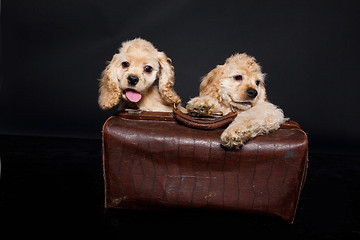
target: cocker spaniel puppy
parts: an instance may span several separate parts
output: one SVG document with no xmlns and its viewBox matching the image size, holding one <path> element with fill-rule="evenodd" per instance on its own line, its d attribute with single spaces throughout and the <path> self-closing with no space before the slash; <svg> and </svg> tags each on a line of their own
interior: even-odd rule
<svg viewBox="0 0 360 240">
<path fill-rule="evenodd" d="M 199 97 L 194 98 L 189 101 L 186 107 L 187 111 L 192 115 L 199 116 L 204 116 L 226 114 L 235 110 L 238 114 L 234 120 L 224 131 L 221 136 L 221 144 L 225 147 L 238 149 L 248 141 L 255 137 L 278 129 L 282 123 L 286 121 L 284 117 L 283 111 L 271 103 L 267 101 L 266 92 L 264 84 L 264 80 L 265 74 L 262 73 L 260 65 L 256 61 L 254 57 L 251 57 L 243 53 L 244 54 L 236 54 L 228 58 L 224 65 L 219 65 L 204 77 L 200 85 L 200 93 Z"/>
<path fill-rule="evenodd" d="M 172 110 L 174 104 L 178 105 L 182 101 L 173 89 L 174 81 L 174 73 L 171 61 L 164 53 L 159 51 L 149 42 L 139 38 L 134 39 L 134 40 L 123 42 L 119 52 L 115 54 L 103 72 L 100 81 L 99 95 L 98 102 L 100 107 L 105 110 L 111 108 L 120 103 L 120 109 L 138 109 L 146 111 L 163 111 L 167 112 Z"/>
</svg>

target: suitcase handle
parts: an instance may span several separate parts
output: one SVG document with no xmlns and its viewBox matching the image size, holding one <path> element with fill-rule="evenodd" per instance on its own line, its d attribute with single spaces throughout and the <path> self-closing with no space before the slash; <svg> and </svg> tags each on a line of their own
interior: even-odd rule
<svg viewBox="0 0 360 240">
<path fill-rule="evenodd" d="M 176 120 L 186 126 L 193 128 L 205 130 L 211 130 L 223 127 L 231 123 L 237 115 L 237 113 L 235 112 L 231 112 L 221 117 L 208 117 L 204 118 L 194 117 L 184 113 L 179 109 L 174 106 L 173 111 L 173 115 Z"/>
</svg>

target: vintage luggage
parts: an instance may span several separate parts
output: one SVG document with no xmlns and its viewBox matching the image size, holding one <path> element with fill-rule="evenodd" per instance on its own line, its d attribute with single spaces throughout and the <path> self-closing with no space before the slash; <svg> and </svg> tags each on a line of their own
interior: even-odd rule
<svg viewBox="0 0 360 240">
<path fill-rule="evenodd" d="M 305 177 L 308 163 L 307 155 L 308 147 L 307 137 L 296 122 L 290 121 L 283 124 L 280 129 L 264 136 L 259 136 L 250 141 L 239 150 L 227 150 L 221 147 L 219 139 L 224 128 L 209 130 L 194 129 L 180 123 L 173 117 L 173 113 L 147 112 L 129 112 L 121 111 L 107 120 L 103 127 L 103 161 L 105 185 L 105 207 L 119 209 L 150 209 L 154 210 L 180 208 L 188 208 L 235 211 L 280 217 L 289 223 L 293 222 L 299 197 Z"/>
</svg>

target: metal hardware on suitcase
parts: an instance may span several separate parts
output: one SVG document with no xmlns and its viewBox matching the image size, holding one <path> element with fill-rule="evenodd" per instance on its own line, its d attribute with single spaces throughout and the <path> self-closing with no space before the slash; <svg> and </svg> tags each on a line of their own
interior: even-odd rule
<svg viewBox="0 0 360 240">
<path fill-rule="evenodd" d="M 306 135 L 295 121 L 290 121 L 283 124 L 280 129 L 269 134 L 257 137 L 250 141 L 239 150 L 227 150 L 220 146 L 220 136 L 224 128 L 209 130 L 203 130 L 190 128 L 179 123 L 175 120 L 172 113 L 148 112 L 134 113 L 120 112 L 115 116 L 110 117 L 103 126 L 103 161 L 105 184 L 105 207 L 121 209 L 151 209 L 188 208 L 235 211 L 280 217 L 288 223 L 292 223 L 294 219 L 297 205 L 306 173 L 308 144 Z"/>
</svg>

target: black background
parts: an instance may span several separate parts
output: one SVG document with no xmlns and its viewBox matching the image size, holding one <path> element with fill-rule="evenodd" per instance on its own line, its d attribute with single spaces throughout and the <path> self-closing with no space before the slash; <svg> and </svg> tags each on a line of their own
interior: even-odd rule
<svg viewBox="0 0 360 240">
<path fill-rule="evenodd" d="M 0 234 L 18 239 L 30 236 L 47 239 L 119 239 L 129 233 L 133 236 L 177 237 L 202 236 L 239 237 L 289 239 L 359 239 L 360 233 L 360 184 L 360 143 L 359 84 L 360 1 L 259 1 L 148 1 L 40 0 L 33 1 L 7 0 L 1 2 L 0 135 L 1 178 L 0 185 Z M 197 95 L 200 78 L 235 52 L 245 52 L 256 57 L 267 74 L 267 88 L 269 99 L 282 108 L 287 116 L 298 122 L 309 136 L 309 167 L 305 185 L 301 194 L 294 225 L 288 225 L 279 220 L 230 213 L 186 211 L 164 213 L 123 211 L 115 214 L 104 209 L 104 187 L 101 157 L 101 130 L 103 122 L 117 110 L 101 111 L 97 104 L 98 79 L 106 64 L 124 41 L 136 37 L 146 38 L 172 58 L 176 74 L 175 88 L 183 100 L 183 105 L 192 97 Z"/>
<path fill-rule="evenodd" d="M 101 138 L 102 122 L 116 110 L 103 111 L 97 106 L 98 82 L 101 72 L 123 41 L 141 37 L 150 41 L 172 58 L 176 75 L 175 89 L 183 99 L 183 106 L 192 97 L 197 95 L 200 78 L 235 52 L 245 52 L 256 57 L 268 75 L 266 81 L 269 100 L 282 108 L 287 116 L 299 122 L 308 135 L 312 147 L 327 146 L 331 148 L 351 145 L 359 146 L 360 117 L 358 104 L 360 100 L 358 70 L 359 66 L 360 18 L 360 3 L 356 1 L 205 1 L 30 1 L 2 1 L 2 58 L 0 94 L 0 134 L 63 136 L 91 138 Z"/>
</svg>

